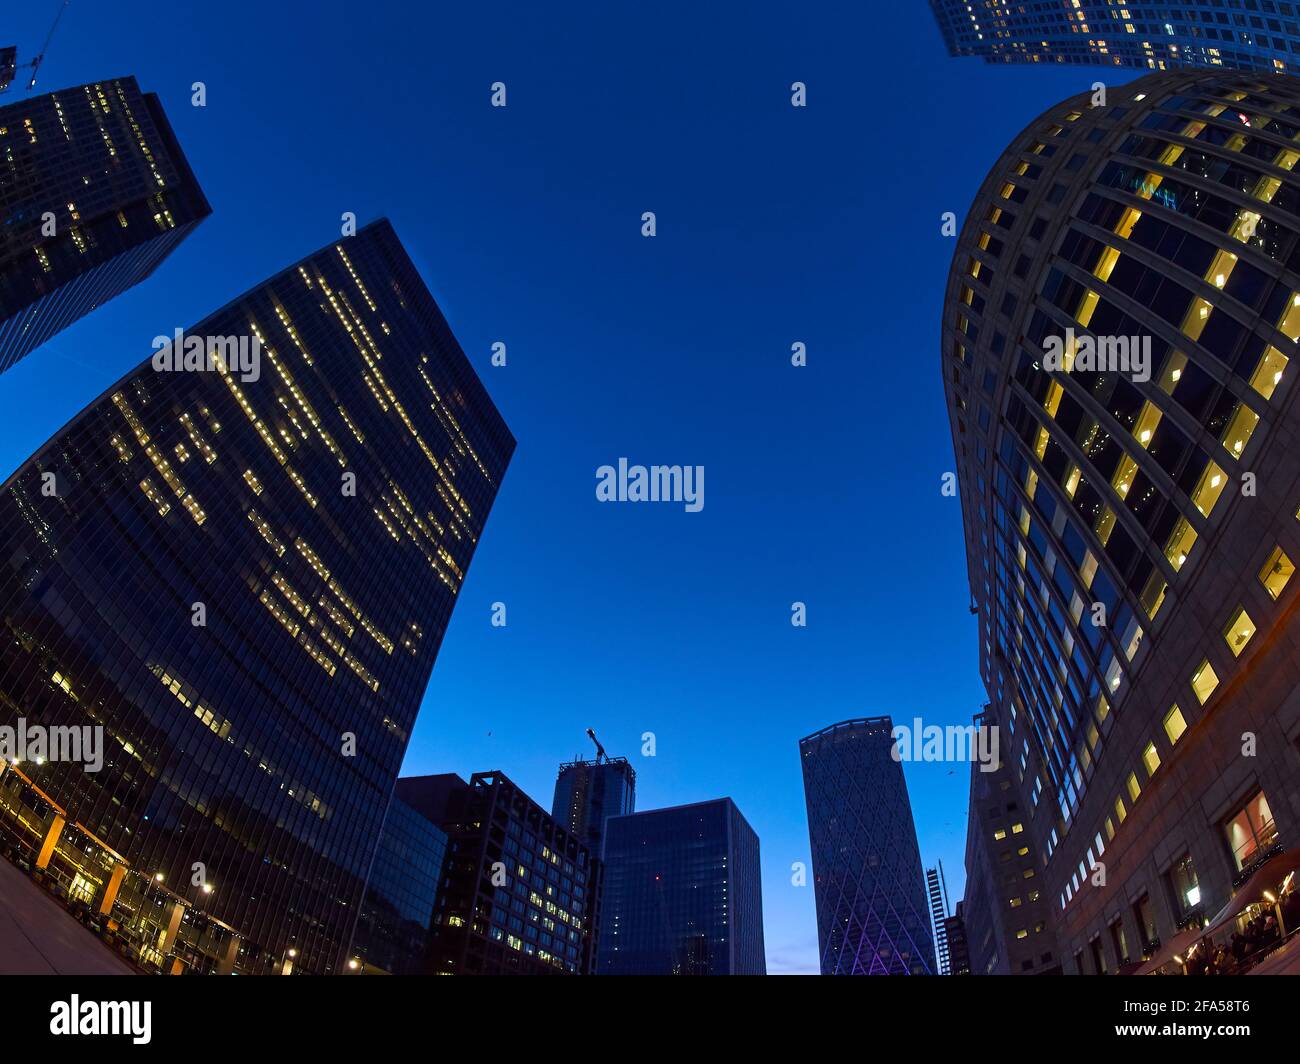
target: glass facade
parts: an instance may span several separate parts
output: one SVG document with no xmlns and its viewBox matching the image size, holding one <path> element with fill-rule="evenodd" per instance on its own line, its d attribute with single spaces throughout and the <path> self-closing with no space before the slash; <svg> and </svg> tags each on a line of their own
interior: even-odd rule
<svg viewBox="0 0 1300 1064">
<path fill-rule="evenodd" d="M 936 957 L 924 878 L 906 784 L 900 762 L 893 758 L 893 726 L 889 716 L 844 721 L 800 740 L 815 889 L 821 969 L 823 975 L 887 975 L 936 974 Z"/>
<path fill-rule="evenodd" d="M 157 96 L 141 93 L 134 78 L 126 77 L 20 100 L 0 107 L 0 333 L 0 373 L 79 318 L 147 277 L 211 210 L 175 138 Z"/>
<path fill-rule="evenodd" d="M 429 937 L 447 848 L 447 835 L 415 809 L 395 797 L 391 800 L 377 847 L 349 959 L 355 959 L 369 971 L 376 969 L 394 975 L 418 974 L 426 970 Z"/>
<path fill-rule="evenodd" d="M 948 48 L 953 56 L 981 55 L 989 62 L 1060 63 L 1166 69 L 1183 66 L 1231 68 L 1252 71 L 1294 71 L 1300 64 L 1300 5 L 1279 0 L 1240 0 L 1229 5 L 1221 0 L 1186 0 L 1176 3 L 1145 3 L 1140 0 L 1073 0 L 1013 6 L 1000 0 L 929 0 Z"/>
<path fill-rule="evenodd" d="M 438 896 L 431 939 L 430 968 L 433 974 L 592 974 L 600 917 L 601 865 L 578 840 L 500 772 L 476 773 L 468 783 L 453 774 L 399 779 L 396 793 L 424 816 L 445 828 L 449 839 L 443 884 Z"/>
<path fill-rule="evenodd" d="M 1199 722 L 1208 721 L 1246 676 L 1271 683 L 1258 665 L 1266 630 L 1278 623 L 1297 536 L 1288 462 L 1290 365 L 1300 334 L 1300 183 L 1291 176 L 1300 158 L 1300 79 L 1188 70 L 1146 75 L 1095 108 L 1086 93 L 1051 109 L 1020 134 L 981 187 L 958 241 L 946 297 L 942 358 L 956 453 L 972 595 L 979 615 L 981 668 L 1052 910 L 1066 919 L 1107 851 L 1134 838 L 1175 754 L 1207 757 L 1198 772 L 1209 784 L 1223 768 L 1209 754 L 1187 754 Z M 1255 771 L 1294 776 L 1269 750 Z M 1270 701 L 1256 708 L 1256 731 L 1270 721 Z"/>
<path fill-rule="evenodd" d="M 625 757 L 599 761 L 577 761 L 561 765 L 553 796 L 552 816 L 583 842 L 594 856 L 601 857 L 603 844 L 603 827 L 607 817 L 630 814 L 635 811 L 635 771 Z"/>
<path fill-rule="evenodd" d="M 602 975 L 765 975 L 759 839 L 730 798 L 615 817 L 606 820 L 604 915 L 598 971 Z"/>
<path fill-rule="evenodd" d="M 515 443 L 391 227 L 383 220 L 317 252 L 245 294 L 189 331 L 189 337 L 240 341 L 248 352 L 260 351 L 260 373 L 242 373 L 222 354 L 210 368 L 167 372 L 146 360 L 86 409 L 0 487 L 0 725 L 103 728 L 103 764 L 98 772 L 72 761 L 23 761 L 29 789 L 110 850 L 124 869 L 175 892 L 176 900 L 236 930 L 241 939 L 233 967 L 248 972 L 279 970 L 291 949 L 300 972 L 335 972 L 344 959 L 388 802 L 445 628 Z M 15 827 L 19 847 L 38 856 L 47 840 Z"/>
</svg>

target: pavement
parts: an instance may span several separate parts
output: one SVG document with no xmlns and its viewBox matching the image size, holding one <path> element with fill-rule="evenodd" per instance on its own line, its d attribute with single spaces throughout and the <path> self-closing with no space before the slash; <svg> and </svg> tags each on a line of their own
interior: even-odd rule
<svg viewBox="0 0 1300 1064">
<path fill-rule="evenodd" d="M 77 921 L 63 906 L 29 878 L 25 873 L 0 856 L 0 975 L 128 975 L 136 973 L 92 932 Z"/>
</svg>

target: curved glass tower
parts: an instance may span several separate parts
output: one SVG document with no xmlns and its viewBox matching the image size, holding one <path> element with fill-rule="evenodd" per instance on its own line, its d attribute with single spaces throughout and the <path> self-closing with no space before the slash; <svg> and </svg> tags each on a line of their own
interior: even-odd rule
<svg viewBox="0 0 1300 1064">
<path fill-rule="evenodd" d="M 6 843 L 120 926 L 144 962 L 167 968 L 263 971 L 331 972 L 343 963 L 389 798 L 443 634 L 515 443 L 388 222 L 381 221 L 314 253 L 191 328 L 176 363 L 160 354 L 136 368 L 68 424 L 0 488 L 0 725 L 102 729 L 103 765 L 29 758 L 0 767 L 0 820 Z"/>
<path fill-rule="evenodd" d="M 884 975 L 935 974 L 937 967 L 925 883 L 902 766 L 893 756 L 893 725 L 889 716 L 842 721 L 800 740 L 814 879 L 822 975 Z"/>
<path fill-rule="evenodd" d="M 1104 107 L 1084 95 L 1064 102 L 1033 121 L 993 166 L 960 233 L 944 304 L 942 364 L 956 452 L 972 596 L 978 611 L 981 667 L 1018 795 L 1015 819 L 1033 868 L 990 887 L 991 902 L 1008 910 L 1045 898 L 1070 970 L 1112 971 L 1224 905 L 1240 878 L 1282 841 L 1299 842 L 1293 810 L 1300 807 L 1295 746 L 1300 720 L 1292 667 L 1293 559 L 1300 556 L 1300 458 L 1291 364 L 1300 330 L 1300 80 L 1284 75 L 1178 72 L 1151 74 L 1111 92 Z M 1030 938 L 1050 928 L 1018 926 Z"/>
</svg>

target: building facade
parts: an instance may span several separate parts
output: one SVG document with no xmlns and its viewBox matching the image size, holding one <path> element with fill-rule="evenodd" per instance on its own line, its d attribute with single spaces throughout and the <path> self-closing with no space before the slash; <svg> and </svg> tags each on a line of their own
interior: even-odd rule
<svg viewBox="0 0 1300 1064">
<path fill-rule="evenodd" d="M 1000 0 L 930 0 L 947 48 L 952 56 L 978 56 L 995 63 L 1052 63 L 1131 67 L 1160 70 L 1182 67 L 1212 67 L 1264 72 L 1295 71 L 1300 64 L 1300 8 L 1295 3 L 1270 0 L 1186 0 L 1174 3 L 1114 2 L 1107 0 L 1074 0 L 1013 6 Z"/>
<path fill-rule="evenodd" d="M 730 798 L 723 799 L 609 818 L 606 822 L 604 916 L 598 970 L 601 975 L 765 975 L 759 839 Z"/>
<path fill-rule="evenodd" d="M 155 930 L 124 910 L 123 882 L 175 892 L 163 905 L 162 940 L 169 945 L 191 912 L 235 930 L 240 943 L 219 965 L 249 972 L 280 970 L 292 949 L 297 972 L 332 973 L 344 962 L 388 801 L 443 634 L 515 443 L 388 222 L 377 221 L 259 285 L 190 330 L 174 363 L 161 350 L 94 401 L 0 487 L 0 726 L 77 729 L 102 739 L 102 764 L 25 757 L 16 765 L 3 826 L 10 843 L 147 946 Z M 94 838 L 94 856 L 67 838 Z"/>
<path fill-rule="evenodd" d="M 994 165 L 959 234 L 945 301 L 941 357 L 956 454 L 971 590 L 979 616 L 980 665 L 1015 797 L 1067 971 L 1113 971 L 1224 905 L 1248 871 L 1280 846 L 1300 843 L 1300 677 L 1293 559 L 1300 555 L 1300 430 L 1291 362 L 1300 352 L 1300 183 L 1293 174 L 1300 135 L 1300 81 L 1289 76 L 1183 71 L 1147 75 L 1094 108 L 1085 94 L 1054 107 L 1028 126 Z M 980 940 L 968 892 L 967 927 L 975 970 Z M 972 801 L 971 833 L 986 831 L 979 803 Z M 990 905 L 1007 904 L 997 883 L 990 882 Z"/>
<path fill-rule="evenodd" d="M 0 315 L 0 372 L 89 312 L 147 277 L 211 211 L 155 94 L 142 94 L 134 78 L 126 77 L 19 100 L 0 107 Z"/>
<path fill-rule="evenodd" d="M 937 969 L 925 883 L 907 789 L 900 762 L 894 758 L 893 723 L 888 716 L 843 721 L 799 740 L 815 886 L 821 968 L 823 975 L 885 975 L 934 974 Z"/>
<path fill-rule="evenodd" d="M 583 842 L 593 856 L 600 857 L 602 853 L 604 821 L 609 817 L 629 814 L 635 811 L 636 772 L 625 757 L 571 761 L 561 765 L 553 797 L 552 816 L 572 834 Z"/>
<path fill-rule="evenodd" d="M 403 801 L 445 830 L 450 841 L 434 915 L 427 971 L 439 975 L 592 974 L 600 922 L 602 866 L 587 848 L 500 771 L 474 774 L 468 783 L 454 774 L 399 779 L 395 792 Z"/>
<path fill-rule="evenodd" d="M 964 919 L 964 904 L 960 900 L 956 906 L 955 913 L 946 919 L 945 928 L 950 954 L 949 975 L 970 975 L 972 970 Z"/>
<path fill-rule="evenodd" d="M 368 973 L 399 975 L 421 974 L 426 969 L 435 909 L 448 845 L 447 835 L 433 822 L 399 798 L 392 797 L 380 836 L 357 923 L 348 963 Z"/>
<path fill-rule="evenodd" d="M 986 772 L 978 761 L 971 764 L 969 815 L 966 845 L 966 887 L 964 930 L 967 937 L 967 963 L 974 975 L 1031 974 L 1059 974 L 1062 968 L 1054 933 L 1053 911 L 1042 884 L 1041 854 L 1027 827 L 1013 770 L 1004 759 L 995 770 Z M 995 726 L 988 710 L 974 718 L 976 728 Z"/>
</svg>

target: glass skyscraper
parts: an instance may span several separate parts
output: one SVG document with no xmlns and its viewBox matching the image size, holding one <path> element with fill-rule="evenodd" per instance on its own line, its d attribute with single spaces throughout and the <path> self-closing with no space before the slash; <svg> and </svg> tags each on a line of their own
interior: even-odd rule
<svg viewBox="0 0 1300 1064">
<path fill-rule="evenodd" d="M 815 890 L 822 975 L 883 975 L 936 974 L 936 960 L 923 872 L 902 765 L 893 757 L 893 726 L 889 716 L 842 721 L 800 740 Z"/>
<path fill-rule="evenodd" d="M 942 369 L 951 420 L 981 667 L 1009 778 L 972 806 L 970 831 L 983 833 L 985 880 L 967 893 L 967 927 L 988 926 L 973 902 L 994 908 L 1015 939 L 1054 932 L 1068 971 L 1115 971 L 1222 908 L 1247 874 L 1279 847 L 1299 844 L 1293 559 L 1300 557 L 1300 422 L 1290 364 L 1300 351 L 1300 78 L 1183 70 L 1149 74 L 1094 108 L 1087 93 L 1053 106 L 1017 135 L 981 185 L 957 242 L 943 310 Z M 1033 861 L 1010 879 L 1000 854 L 1023 851 Z M 1015 953 L 971 932 L 972 955 Z M 1042 900 L 1050 917 L 1024 920 L 1029 902 Z"/>
<path fill-rule="evenodd" d="M 765 975 L 759 839 L 730 798 L 612 817 L 605 821 L 605 884 L 598 970 L 600 975 Z"/>
<path fill-rule="evenodd" d="M 194 368 L 171 365 L 160 350 L 81 412 L 0 487 L 0 724 L 103 728 L 104 761 L 96 773 L 75 762 L 27 760 L 0 773 L 0 826 L 17 849 L 144 944 L 150 962 L 187 968 L 205 961 L 166 956 L 186 921 L 229 928 L 218 970 L 278 971 L 289 955 L 300 973 L 337 972 L 345 957 L 391 792 L 446 626 L 515 443 L 389 223 L 382 220 L 320 250 L 244 294 L 188 331 L 199 347 Z"/>
<path fill-rule="evenodd" d="M 0 373 L 70 324 L 147 277 L 211 211 L 155 94 L 142 94 L 134 78 L 125 77 L 20 100 L 0 107 Z"/>
<path fill-rule="evenodd" d="M 1130 0 L 1056 0 L 1050 3 L 1009 4 L 1002 0 L 929 0 L 948 48 L 953 56 L 980 55 L 990 62 L 1060 63 L 1165 69 L 1187 66 L 1263 71 L 1294 71 L 1300 63 L 1300 5 L 1279 0 L 1188 0 L 1154 3 Z"/>
<path fill-rule="evenodd" d="M 629 814 L 635 811 L 635 771 L 625 757 L 611 759 L 579 760 L 561 765 L 553 797 L 552 816 L 585 844 L 593 856 L 601 857 L 603 843 L 603 827 L 607 817 Z"/>
</svg>

